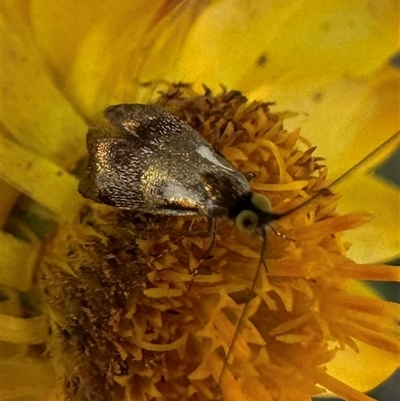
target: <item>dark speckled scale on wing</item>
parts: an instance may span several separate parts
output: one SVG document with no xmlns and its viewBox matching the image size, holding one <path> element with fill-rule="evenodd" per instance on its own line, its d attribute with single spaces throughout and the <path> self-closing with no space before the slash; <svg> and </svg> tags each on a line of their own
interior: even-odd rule
<svg viewBox="0 0 400 401">
<path fill-rule="evenodd" d="M 79 191 L 83 196 L 98 202 L 121 208 L 153 214 L 174 215 L 201 215 L 214 218 L 224 216 L 233 217 L 250 201 L 251 193 L 246 178 L 224 158 L 190 126 L 156 106 L 137 104 L 122 104 L 107 108 L 104 113 L 107 121 L 104 125 L 89 129 L 87 137 L 88 161 L 79 186 Z"/>
</svg>

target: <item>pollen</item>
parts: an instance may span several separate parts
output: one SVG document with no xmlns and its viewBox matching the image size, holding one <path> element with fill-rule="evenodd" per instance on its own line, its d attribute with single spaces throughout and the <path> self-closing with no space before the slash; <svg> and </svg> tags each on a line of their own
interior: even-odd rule
<svg viewBox="0 0 400 401">
<path fill-rule="evenodd" d="M 346 257 L 346 246 L 341 239 L 342 233 L 365 223 L 369 217 L 360 212 L 340 216 L 335 210 L 340 197 L 328 191 L 320 192 L 326 185 L 327 169 L 311 147 L 306 146 L 298 131 L 288 132 L 284 127 L 284 115 L 270 112 L 270 103 L 250 101 L 238 91 L 223 90 L 215 95 L 207 87 L 202 94 L 194 91 L 190 85 L 171 85 L 162 87 L 156 103 L 192 126 L 241 172 L 253 174 L 250 184 L 252 190 L 269 198 L 273 212 L 287 212 L 319 193 L 311 202 L 275 222 L 268 232 L 265 260 L 260 264 L 262 239 L 255 235 L 240 232 L 229 219 L 220 219 L 217 223 L 215 243 L 208 256 L 212 239 L 207 230 L 208 222 L 202 218 L 167 216 L 148 216 L 86 201 L 74 224 L 60 224 L 56 235 L 46 245 L 41 270 L 41 297 L 51 323 L 51 338 L 48 344 L 67 400 L 133 400 L 138 401 L 161 400 L 240 400 L 302 401 L 329 390 L 346 399 L 363 401 L 371 399 L 327 373 L 327 364 L 346 348 L 358 353 L 358 341 L 366 343 L 395 355 L 399 355 L 398 307 L 381 299 L 360 295 L 351 288 L 354 280 L 399 280 L 397 270 L 388 266 L 358 265 Z"/>
</svg>

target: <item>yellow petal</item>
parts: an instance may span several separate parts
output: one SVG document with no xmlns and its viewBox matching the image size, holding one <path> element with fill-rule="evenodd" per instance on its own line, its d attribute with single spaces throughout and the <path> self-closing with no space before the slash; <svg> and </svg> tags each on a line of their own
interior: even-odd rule
<svg viewBox="0 0 400 401">
<path fill-rule="evenodd" d="M 10 185 L 3 181 L 0 181 L 0 189 L 1 187 L 0 196 L 0 227 L 3 227 L 20 193 L 18 192 L 16 188 Z"/>
<path fill-rule="evenodd" d="M 327 365 L 327 373 L 353 387 L 363 392 L 369 391 L 381 383 L 399 367 L 399 356 L 377 348 L 357 340 L 355 340 L 360 352 L 356 353 L 348 347 L 337 354 Z M 358 282 L 352 282 L 351 285 L 353 291 L 363 295 L 377 297 L 370 287 Z"/>
<path fill-rule="evenodd" d="M 16 399 L 25 401 L 36 400 L 39 395 L 49 391 L 55 384 L 56 379 L 50 362 L 35 362 L 31 361 L 27 358 L 23 359 L 22 358 L 16 362 L 7 362 L 3 364 L 1 370 L 2 384 L 0 394 L 0 398 L 3 400 L 7 400 Z"/>
<path fill-rule="evenodd" d="M 2 310 L 1 308 L 1 313 L 6 315 L 17 316 L 23 316 L 23 311 L 20 300 L 19 296 L 19 292 L 13 289 L 3 286 L 1 289 L 1 293 L 2 299 L 1 304 Z"/>
<path fill-rule="evenodd" d="M 39 244 L 29 244 L 16 238 L 9 234 L 2 231 L 0 234 L 0 241 L 1 245 L 0 252 L 0 264 L 1 268 L 0 273 L 0 281 L 2 284 L 20 291 L 26 291 L 31 288 L 39 250 Z"/>
<path fill-rule="evenodd" d="M 2 18 L 2 55 L 3 59 L 1 87 L 2 91 L 2 109 L 1 122 L 7 130 L 7 135 L 18 141 L 25 147 L 63 166 L 69 166 L 75 162 L 79 156 L 84 154 L 84 136 L 86 129 L 84 122 L 77 114 L 70 103 L 57 88 L 39 54 L 36 49 L 31 37 L 26 34 L 22 37 L 18 36 L 24 32 L 17 32 L 9 20 Z"/>
<path fill-rule="evenodd" d="M 57 165 L 26 150 L 25 150 L 6 138 L 2 138 L 2 145 L 0 149 L 2 162 L 0 165 L 0 174 L 2 179 L 50 210 L 57 215 L 60 220 L 72 220 L 76 215 L 82 200 L 77 191 L 77 182 L 75 178 Z"/>
<path fill-rule="evenodd" d="M 80 1 L 74 2 L 72 9 L 70 0 L 62 0 L 55 2 L 47 0 L 39 0 L 31 2 L 29 11 L 32 27 L 35 33 L 36 41 L 39 45 L 41 49 L 48 57 L 51 64 L 57 71 L 58 76 L 65 77 L 70 71 L 75 60 L 83 40 L 93 27 L 96 24 L 107 18 L 117 9 L 123 8 L 122 12 L 127 7 L 129 2 L 122 2 L 115 8 L 115 2 L 108 0 L 103 0 L 99 2 L 95 0 Z M 54 27 L 60 34 L 55 35 Z"/>
<path fill-rule="evenodd" d="M 59 14 L 70 8 L 69 2 L 50 6 L 50 15 L 45 15 L 49 1 L 44 0 L 33 4 L 31 19 L 39 42 L 48 54 L 55 68 L 65 81 L 65 89 L 84 114 L 92 116 L 107 105 L 117 102 L 132 101 L 135 97 L 140 82 L 144 79 L 143 70 L 147 72 L 154 71 L 158 78 L 164 78 L 164 71 L 174 71 L 181 52 L 181 46 L 196 16 L 208 3 L 204 2 L 151 2 L 144 0 L 133 2 L 120 2 L 117 8 L 113 2 L 108 1 L 99 7 L 91 2 L 80 7 L 69 15 L 62 25 L 57 22 Z M 76 20 L 82 21 L 77 30 L 78 36 L 73 39 L 61 39 L 66 46 L 66 54 L 56 37 L 75 36 L 70 34 L 77 24 Z M 93 7 L 98 8 L 93 15 L 86 15 L 92 13 Z"/>
<path fill-rule="evenodd" d="M 400 222 L 399 199 L 399 192 L 397 188 L 391 185 L 386 183 L 373 175 L 367 176 L 359 176 L 342 184 L 340 190 L 344 195 L 339 205 L 338 210 L 342 212 L 361 210 L 371 214 L 371 220 L 356 230 L 346 232 L 344 236 L 344 241 L 348 241 L 352 245 L 348 253 L 349 257 L 359 263 L 370 263 L 382 261 L 389 261 L 393 259 L 398 255 L 400 250 L 399 227 Z"/>
<path fill-rule="evenodd" d="M 315 154 L 325 157 L 328 168 L 331 181 L 342 174 L 400 129 L 400 122 L 399 118 L 400 106 L 399 90 L 400 72 L 388 66 L 384 66 L 376 71 L 370 78 L 361 80 L 345 79 L 333 81 L 326 85 L 316 88 L 316 92 L 310 92 L 304 87 L 304 91 L 298 94 L 291 94 L 290 91 L 281 92 L 278 108 L 287 108 L 300 113 L 299 117 L 287 121 L 287 128 L 301 127 L 303 136 L 318 147 Z M 304 94 L 303 98 L 299 101 L 300 94 Z M 319 94 L 318 101 L 313 95 Z"/>
<path fill-rule="evenodd" d="M 37 317 L 27 318 L 19 318 L 2 314 L 0 317 L 0 340 L 12 343 L 23 344 L 40 344 L 45 342 L 48 337 L 48 324 L 49 324 L 47 316 L 43 315 Z"/>
<path fill-rule="evenodd" d="M 338 353 L 328 365 L 327 373 L 340 380 L 362 392 L 366 392 L 379 385 L 399 367 L 398 355 L 393 354 L 361 342 L 355 339 L 355 341 L 359 349 L 358 354 L 349 349 Z"/>
<path fill-rule="evenodd" d="M 213 87 L 221 83 L 247 91 L 265 86 L 264 96 L 275 101 L 274 95 L 280 92 L 292 92 L 300 94 L 298 89 L 316 82 L 327 82 L 346 76 L 361 76 L 373 71 L 398 48 L 398 8 L 396 2 L 371 2 L 338 0 L 334 2 L 304 1 L 289 2 L 269 1 L 259 1 L 250 5 L 243 0 L 215 2 L 201 15 L 184 47 L 176 69 L 167 79 L 185 79 L 196 82 L 206 82 Z"/>
<path fill-rule="evenodd" d="M 94 11 L 90 2 L 70 13 L 60 25 L 58 15 L 69 7 L 66 2 L 48 7 L 51 2 L 43 0 L 33 4 L 30 17 L 39 41 L 59 72 L 67 77 L 67 91 L 85 112 L 90 114 L 117 100 L 126 101 L 135 97 L 139 82 L 151 80 L 189 81 L 199 84 L 203 82 L 215 88 L 221 83 L 249 92 L 263 87 L 263 97 L 273 98 L 280 93 L 296 93 L 299 100 L 303 88 L 316 92 L 315 86 L 346 76 L 363 76 L 375 70 L 397 49 L 397 4 L 377 2 L 366 4 L 360 1 L 349 3 L 342 0 L 328 5 L 317 2 L 256 2 L 250 6 L 244 1 L 186 2 L 171 4 L 160 2 L 137 1 L 133 3 L 122 2 L 115 8 L 108 1 Z M 69 77 L 70 57 L 75 58 L 73 75 Z M 79 39 L 66 39 L 75 28 Z"/>
</svg>

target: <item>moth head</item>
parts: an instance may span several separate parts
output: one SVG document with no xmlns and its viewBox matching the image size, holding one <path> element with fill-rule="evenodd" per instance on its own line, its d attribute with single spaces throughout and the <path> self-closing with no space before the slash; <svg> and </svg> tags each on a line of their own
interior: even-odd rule
<svg viewBox="0 0 400 401">
<path fill-rule="evenodd" d="M 255 232 L 259 227 L 267 224 L 271 221 L 276 219 L 278 216 L 271 211 L 271 204 L 268 198 L 262 194 L 256 193 L 252 193 L 250 200 L 250 207 L 239 212 L 235 219 L 235 224 L 240 231 L 249 232 Z"/>
</svg>

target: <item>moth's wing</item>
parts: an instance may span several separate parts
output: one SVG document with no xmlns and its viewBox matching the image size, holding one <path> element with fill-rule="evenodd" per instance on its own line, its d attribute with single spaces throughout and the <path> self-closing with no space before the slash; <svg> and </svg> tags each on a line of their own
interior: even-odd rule
<svg viewBox="0 0 400 401">
<path fill-rule="evenodd" d="M 98 128 L 89 130 L 87 135 L 88 149 L 88 158 L 87 163 L 79 184 L 79 191 L 83 196 L 91 199 L 96 202 L 119 207 L 131 209 L 139 208 L 141 204 L 141 196 L 138 183 L 143 172 L 140 160 L 135 156 L 139 151 L 135 147 L 135 142 L 122 138 L 108 137 L 110 138 L 98 138 Z M 105 131 L 104 127 L 101 127 L 101 131 Z"/>
<path fill-rule="evenodd" d="M 214 151 L 211 145 L 189 126 L 158 107 L 146 105 L 131 105 L 125 104 L 107 108 L 104 115 L 108 121 L 106 125 L 89 130 L 87 138 L 87 145 L 89 153 L 88 163 L 81 180 L 79 189 L 82 195 L 95 201 L 126 209 L 130 209 L 154 214 L 201 215 L 212 217 L 226 216 L 237 203 L 237 199 L 249 193 L 248 183 L 244 176 L 225 159 Z"/>
</svg>

